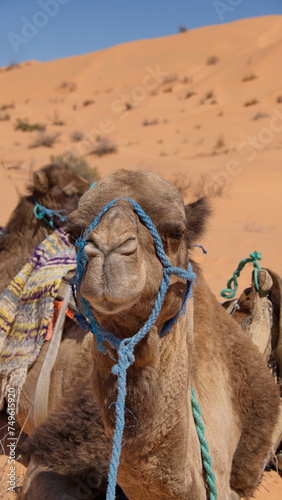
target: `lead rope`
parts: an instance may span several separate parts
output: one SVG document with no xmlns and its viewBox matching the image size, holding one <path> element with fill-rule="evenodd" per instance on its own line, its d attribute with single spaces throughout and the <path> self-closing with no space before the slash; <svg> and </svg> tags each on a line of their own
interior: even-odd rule
<svg viewBox="0 0 282 500">
<path fill-rule="evenodd" d="M 257 291 L 259 291 L 258 274 L 258 270 L 262 268 L 257 261 L 263 259 L 260 253 L 255 250 L 249 257 L 244 259 L 240 261 L 237 268 L 234 272 L 232 277 L 228 280 L 227 284 L 227 288 L 221 291 L 221 296 L 225 298 L 229 299 L 233 298 L 236 294 L 238 289 L 238 282 L 237 278 L 239 277 L 240 273 L 244 267 L 247 263 L 252 262 L 254 269 L 254 277 L 255 287 Z"/>
<path fill-rule="evenodd" d="M 216 500 L 218 496 L 216 485 L 216 478 L 214 473 L 212 469 L 212 462 L 207 442 L 205 438 L 205 432 L 204 425 L 202 421 L 201 412 L 200 407 L 197 401 L 194 389 L 191 387 L 191 395 L 192 411 L 195 422 L 196 429 L 200 444 L 200 447 L 203 461 L 203 465 L 206 475 L 206 479 L 208 484 L 209 490 L 209 500 Z"/>
<path fill-rule="evenodd" d="M 87 264 L 88 258 L 84 251 L 84 247 L 87 241 L 88 234 L 96 228 L 104 214 L 116 203 L 121 200 L 125 200 L 130 202 L 140 219 L 149 230 L 154 240 L 157 255 L 161 262 L 163 267 L 163 277 L 152 312 L 143 327 L 132 337 L 124 339 L 121 341 L 109 332 L 107 332 L 99 325 L 92 312 L 91 306 L 85 298 L 81 297 L 82 312 L 85 319 L 86 316 L 91 331 L 96 336 L 98 347 L 103 353 L 107 352 L 102 343 L 106 341 L 117 350 L 118 361 L 112 368 L 112 373 L 117 375 L 117 394 L 115 427 L 112 445 L 112 456 L 109 469 L 106 500 L 114 500 L 118 468 L 120 459 L 122 437 L 125 425 L 125 409 L 127 369 L 134 363 L 135 357 L 133 352 L 136 345 L 151 329 L 157 319 L 161 309 L 165 295 L 170 284 L 170 276 L 174 274 L 188 281 L 187 290 L 184 301 L 188 299 L 191 287 L 191 283 L 195 280 L 196 276 L 190 263 L 187 271 L 177 267 L 173 267 L 169 261 L 164 251 L 161 239 L 154 224 L 150 218 L 135 201 L 128 198 L 119 198 L 109 203 L 104 207 L 91 224 L 85 234 L 75 242 L 78 247 L 77 258 L 77 267 L 75 281 L 73 288 L 75 292 L 79 292 L 82 278 Z M 213 500 L 217 497 L 210 497 Z"/>
</svg>

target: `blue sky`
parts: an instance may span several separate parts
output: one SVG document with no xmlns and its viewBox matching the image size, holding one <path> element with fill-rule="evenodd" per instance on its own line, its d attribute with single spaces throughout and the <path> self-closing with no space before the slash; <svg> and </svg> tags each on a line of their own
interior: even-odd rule
<svg viewBox="0 0 282 500">
<path fill-rule="evenodd" d="M 159 37 L 176 33 L 180 25 L 184 25 L 188 29 L 211 24 L 220 24 L 242 18 L 273 14 L 282 14 L 282 0 L 144 0 L 0 0 L 0 66 L 7 65 L 33 59 L 44 61 L 94 51 L 121 43 L 139 39 Z"/>
</svg>

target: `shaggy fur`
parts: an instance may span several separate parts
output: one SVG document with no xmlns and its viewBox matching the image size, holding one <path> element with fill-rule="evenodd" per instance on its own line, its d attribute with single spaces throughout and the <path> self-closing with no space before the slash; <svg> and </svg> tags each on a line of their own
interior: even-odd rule
<svg viewBox="0 0 282 500">
<path fill-rule="evenodd" d="M 4 290 L 10 281 L 20 270 L 24 265 L 31 254 L 33 249 L 41 243 L 46 236 L 52 232 L 52 229 L 48 226 L 44 220 L 38 220 L 33 214 L 34 206 L 36 202 L 53 210 L 62 210 L 67 211 L 70 205 L 73 210 L 78 202 L 79 197 L 84 193 L 89 186 L 89 183 L 68 166 L 60 166 L 53 164 L 34 172 L 33 177 L 33 185 L 28 188 L 30 195 L 21 197 L 6 226 L 4 234 L 0 237 L 0 293 Z M 59 220 L 55 219 L 57 227 L 62 225 Z"/>
<path fill-rule="evenodd" d="M 118 475 L 118 481 L 129 500 L 184 500 L 205 499 L 206 493 L 199 443 L 191 410 L 190 387 L 195 389 L 202 413 L 217 483 L 218 500 L 233 500 L 251 495 L 258 482 L 271 447 L 271 433 L 278 416 L 279 398 L 277 389 L 257 349 L 213 296 L 198 267 L 194 266 L 198 277 L 192 299 L 188 300 L 186 311 L 179 319 L 167 336 L 160 338 L 159 333 L 167 320 L 179 310 L 186 289 L 182 279 L 173 278 L 156 324 L 135 350 L 135 363 L 128 369 L 126 406 L 132 413 L 126 411 L 126 425 Z M 121 201 L 104 215 L 96 229 L 90 233 L 85 251 L 88 255 L 88 263 L 79 292 L 88 299 L 99 322 L 120 338 L 134 334 L 149 316 L 157 293 L 162 275 L 161 265 L 156 255 L 151 235 L 135 214 L 127 201 Z M 37 500 L 46 468 L 65 477 L 83 475 L 88 465 L 103 484 L 109 456 L 109 447 L 115 423 L 116 378 L 111 371 L 114 360 L 98 351 L 95 339 L 91 338 L 88 346 L 91 350 L 91 358 L 85 357 L 78 377 L 63 405 L 37 429 L 27 446 L 36 462 L 36 474 L 30 472 L 22 493 L 25 500 Z M 152 219 L 162 236 L 171 264 L 187 268 L 191 241 L 196 241 L 204 226 L 208 209 L 204 200 L 186 207 L 175 189 L 156 175 L 148 172 L 133 172 L 119 171 L 104 179 L 82 197 L 77 210 L 70 214 L 68 228 L 73 238 L 82 233 L 105 204 L 115 198 L 128 197 L 135 199 Z M 53 500 L 45 487 L 43 500 Z M 71 454 L 80 456 L 79 461 L 73 461 Z"/>
</svg>

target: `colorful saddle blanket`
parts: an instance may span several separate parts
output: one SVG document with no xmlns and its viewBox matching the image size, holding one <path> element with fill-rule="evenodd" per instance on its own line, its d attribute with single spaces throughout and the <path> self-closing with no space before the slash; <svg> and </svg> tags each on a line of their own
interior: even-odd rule
<svg viewBox="0 0 282 500">
<path fill-rule="evenodd" d="M 75 269 L 76 261 L 74 248 L 70 244 L 66 234 L 60 228 L 46 238 L 35 250 L 28 262 L 0 295 L 0 379 L 1 383 L 0 390 L 0 408 L 9 386 L 15 389 L 18 401 L 21 389 L 24 383 L 28 369 L 36 360 L 48 331 L 49 324 L 52 320 L 54 312 L 54 304 L 60 284 L 64 276 L 71 270 Z"/>
</svg>

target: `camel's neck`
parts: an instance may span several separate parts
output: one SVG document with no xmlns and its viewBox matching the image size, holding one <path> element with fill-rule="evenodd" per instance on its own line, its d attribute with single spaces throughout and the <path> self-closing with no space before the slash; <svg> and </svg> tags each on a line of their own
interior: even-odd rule
<svg viewBox="0 0 282 500">
<path fill-rule="evenodd" d="M 39 245 L 51 230 L 44 221 L 36 219 L 33 214 L 34 204 L 31 196 L 22 198 L 22 199 L 14 211 L 5 229 L 5 232 L 0 241 L 0 255 L 1 259 L 0 270 L 0 278 L 1 282 L 0 287 L 1 292 L 7 286 L 10 281 L 20 270 L 25 264 L 35 247 Z"/>
<path fill-rule="evenodd" d="M 144 339 L 136 347 L 134 353 L 136 362 L 128 369 L 127 378 L 127 385 L 126 408 L 126 428 L 125 433 L 129 439 L 131 437 L 144 439 L 144 435 L 152 433 L 151 427 L 156 425 L 156 418 L 160 425 L 162 420 L 166 421 L 165 430 L 160 430 L 161 434 L 167 431 L 179 422 L 184 400 L 186 400 L 189 387 L 189 374 L 190 370 L 189 361 L 192 351 L 193 338 L 192 317 L 193 301 L 189 298 L 186 313 L 180 317 L 177 323 L 166 337 L 160 338 L 158 329 L 154 326 Z M 117 400 L 117 377 L 110 372 L 114 362 L 109 355 L 105 355 L 98 351 L 95 342 L 94 353 L 93 388 L 103 416 L 106 427 L 110 436 L 115 424 L 115 405 L 111 405 Z"/>
<path fill-rule="evenodd" d="M 200 449 L 193 419 L 190 400 L 190 387 L 191 359 L 193 355 L 193 299 L 188 299 L 186 313 L 180 317 L 177 323 L 166 337 L 160 339 L 156 326 L 151 330 L 148 335 L 135 350 L 135 363 L 128 369 L 125 407 L 125 427 L 123 435 L 124 444 L 122 448 L 118 473 L 118 481 L 126 493 L 133 494 L 137 500 L 148 498 L 169 498 L 178 499 L 187 498 L 187 492 L 192 486 L 198 494 L 197 498 L 204 498 L 205 490 L 202 479 L 202 469 Z M 109 358 L 98 351 L 95 344 L 93 366 L 93 386 L 96 400 L 100 409 L 106 432 L 111 438 L 115 424 L 115 402 L 117 398 L 117 379 L 111 372 L 112 363 Z M 144 481 L 146 476 L 149 483 Z"/>
</svg>

